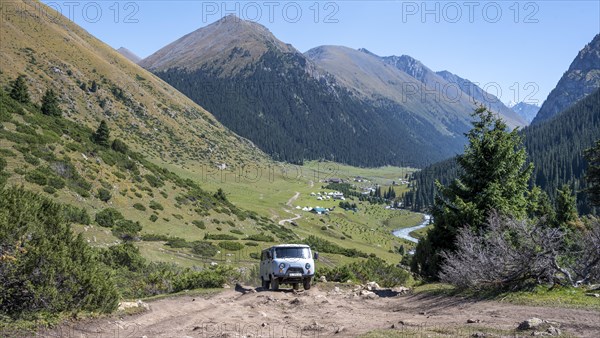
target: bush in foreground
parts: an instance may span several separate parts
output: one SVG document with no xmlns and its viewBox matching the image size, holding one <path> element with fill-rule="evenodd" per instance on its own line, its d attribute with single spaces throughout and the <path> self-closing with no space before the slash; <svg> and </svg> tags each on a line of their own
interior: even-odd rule
<svg viewBox="0 0 600 338">
<path fill-rule="evenodd" d="M 521 289 L 531 285 L 543 283 L 576 286 L 580 284 L 600 281 L 600 222 L 596 219 L 590 219 L 585 229 L 569 235 L 561 228 L 547 226 L 544 221 L 528 222 L 492 214 L 488 219 L 486 232 L 476 232 L 467 227 L 459 231 L 456 244 L 457 248 L 455 252 L 442 252 L 444 262 L 440 276 L 441 280 L 452 284 L 460 288 L 507 290 Z"/>
<path fill-rule="evenodd" d="M 84 241 L 81 236 L 75 236 L 66 221 L 62 206 L 44 197 L 20 188 L 8 188 L 0 191 L 0 282 L 2 288 L 0 295 L 0 316 L 6 316 L 13 319 L 23 319 L 34 318 L 43 313 L 53 313 L 85 311 L 110 312 L 116 308 L 118 301 L 118 293 L 107 270 L 98 262 L 92 250 Z"/>
</svg>

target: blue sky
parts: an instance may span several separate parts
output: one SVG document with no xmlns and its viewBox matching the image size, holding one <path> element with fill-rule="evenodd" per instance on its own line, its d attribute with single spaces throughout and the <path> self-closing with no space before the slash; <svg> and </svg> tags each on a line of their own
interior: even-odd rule
<svg viewBox="0 0 600 338">
<path fill-rule="evenodd" d="M 410 55 L 434 70 L 447 70 L 472 81 L 499 97 L 503 102 L 522 101 L 541 104 L 580 50 L 600 31 L 600 1 L 333 1 L 160 1 L 44 1 L 114 48 L 124 46 L 143 58 L 182 36 L 230 14 L 263 24 L 280 39 L 303 52 L 320 45 L 341 45 L 353 48 L 365 48 L 379 55 Z"/>
</svg>

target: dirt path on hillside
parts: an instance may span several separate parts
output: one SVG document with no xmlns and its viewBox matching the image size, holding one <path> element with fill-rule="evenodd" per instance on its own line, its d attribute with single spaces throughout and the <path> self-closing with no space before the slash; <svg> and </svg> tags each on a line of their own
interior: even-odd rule
<svg viewBox="0 0 600 338">
<path fill-rule="evenodd" d="M 372 298 L 357 295 L 352 289 L 337 291 L 329 285 L 330 292 L 318 287 L 296 293 L 290 290 L 253 292 L 239 287 L 205 298 L 188 296 L 182 296 L 149 302 L 149 310 L 141 314 L 118 318 L 78 322 L 69 327 L 64 326 L 59 329 L 69 337 L 228 337 L 353 337 L 373 330 L 384 329 L 404 330 L 408 336 L 433 336 L 441 334 L 448 336 L 471 336 L 477 332 L 492 332 L 515 336 L 514 329 L 524 320 L 535 317 L 553 322 L 564 334 L 585 337 L 598 337 L 600 333 L 599 311 L 523 306 L 487 301 L 474 301 L 452 297 L 425 295 L 397 295 L 391 290 L 376 292 L 380 295 Z M 517 331 L 518 336 L 532 335 L 531 331 Z"/>
<path fill-rule="evenodd" d="M 290 223 L 301 218 L 302 216 L 284 208 L 283 210 L 286 212 L 294 215 L 294 217 L 286 219 L 283 219 L 278 222 L 279 225 L 283 225 L 286 223 Z M 293 196 L 287 201 L 286 206 L 291 207 L 293 208 L 292 203 L 296 201 L 300 195 L 300 193 L 299 192 L 295 192 L 294 196 Z"/>
<path fill-rule="evenodd" d="M 286 219 L 281 220 L 277 223 L 280 225 L 284 225 L 286 223 L 290 223 L 301 218 L 302 217 L 300 214 L 296 214 L 289 210 L 285 209 L 283 210 L 294 215 L 294 217 Z"/>
<path fill-rule="evenodd" d="M 292 204 L 294 202 L 299 198 L 300 194 L 299 192 L 295 192 L 294 196 L 293 196 L 287 201 L 286 205 L 289 207 L 293 207 Z"/>
</svg>

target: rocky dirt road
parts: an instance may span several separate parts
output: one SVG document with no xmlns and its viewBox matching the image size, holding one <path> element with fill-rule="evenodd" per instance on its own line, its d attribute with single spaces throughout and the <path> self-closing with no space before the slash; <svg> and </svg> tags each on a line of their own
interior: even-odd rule
<svg viewBox="0 0 600 338">
<path fill-rule="evenodd" d="M 549 322 L 564 335 L 582 337 L 600 337 L 600 311 L 587 310 L 524 306 L 488 301 L 475 301 L 452 297 L 421 294 L 399 293 L 392 290 L 381 290 L 370 293 L 353 286 L 337 288 L 330 284 L 320 284 L 308 291 L 294 292 L 288 289 L 277 292 L 248 289 L 239 286 L 211 296 L 200 297 L 184 296 L 162 299 L 148 303 L 149 310 L 137 315 L 126 315 L 116 318 L 76 322 L 51 332 L 47 336 L 84 337 L 258 337 L 354 337 L 371 331 L 392 329 L 408 337 L 453 336 L 531 336 L 536 330 L 516 331 L 518 324 L 529 318 L 537 317 Z M 545 333 L 548 325 L 540 329 Z"/>
</svg>

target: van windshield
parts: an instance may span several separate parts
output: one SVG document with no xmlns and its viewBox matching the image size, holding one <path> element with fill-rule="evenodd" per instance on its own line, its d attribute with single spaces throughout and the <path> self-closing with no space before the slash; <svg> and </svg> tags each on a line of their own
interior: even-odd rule
<svg viewBox="0 0 600 338">
<path fill-rule="evenodd" d="M 310 256 L 309 248 L 301 247 L 288 247 L 284 248 L 276 248 L 275 251 L 276 258 L 302 258 L 306 259 L 311 257 Z"/>
</svg>

